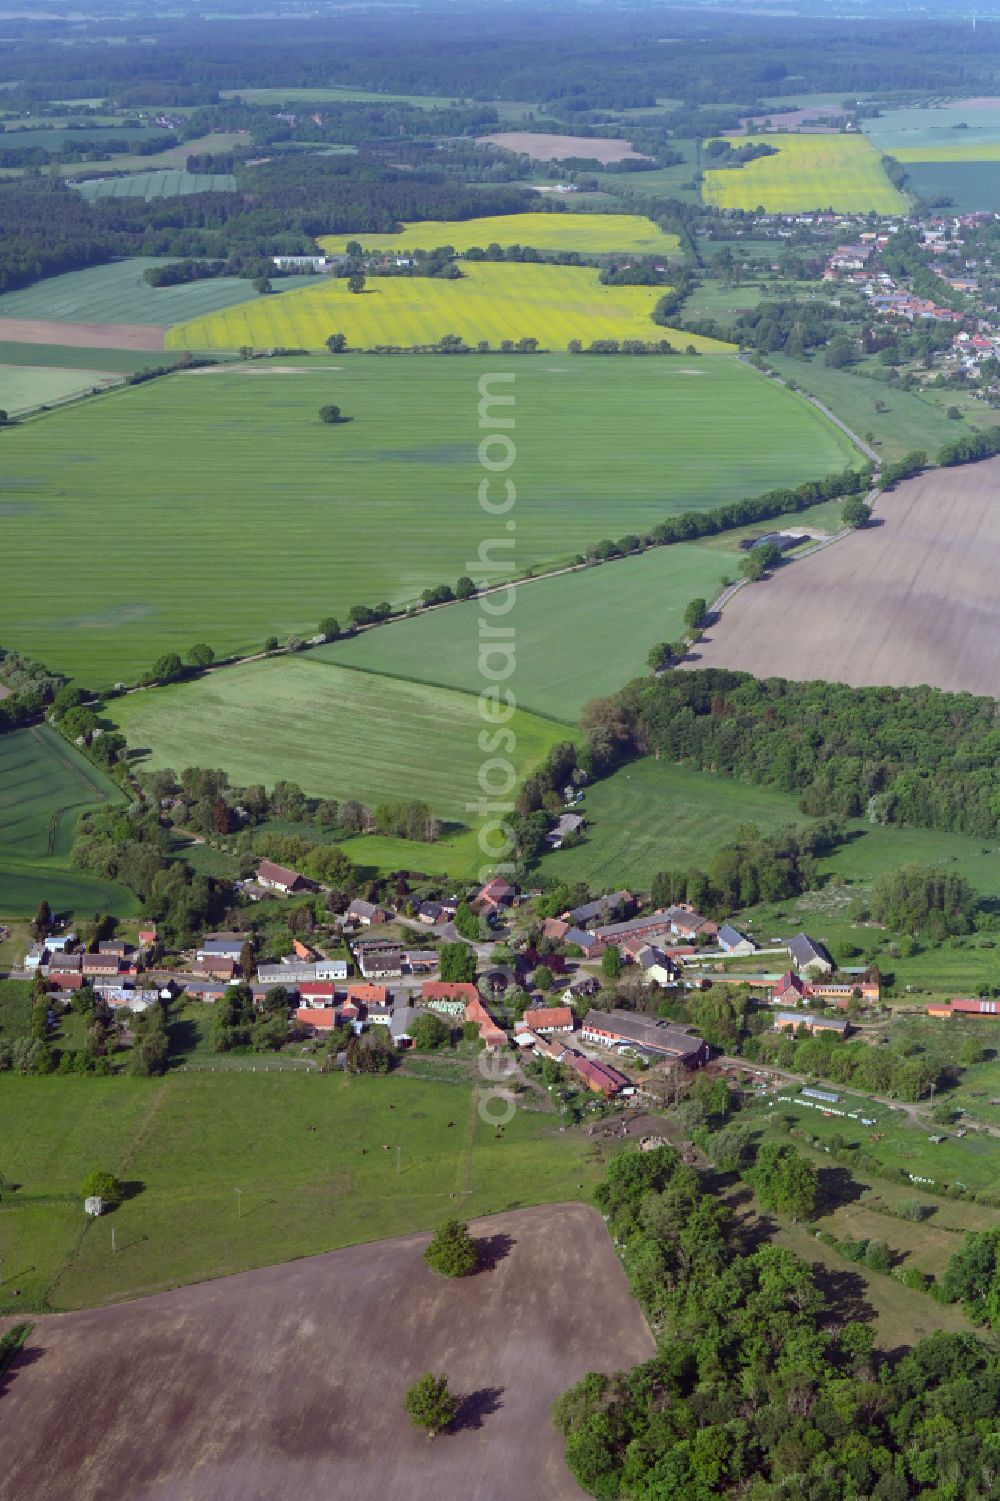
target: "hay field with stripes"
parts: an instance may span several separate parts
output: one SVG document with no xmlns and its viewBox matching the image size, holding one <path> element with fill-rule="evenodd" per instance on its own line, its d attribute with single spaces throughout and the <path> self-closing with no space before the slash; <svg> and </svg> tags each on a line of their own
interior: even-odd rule
<svg viewBox="0 0 1000 1501">
<path fill-rule="evenodd" d="M 535 338 L 544 349 L 565 349 L 571 340 L 668 340 L 681 350 L 691 345 L 705 353 L 729 351 L 731 346 L 653 324 L 652 313 L 663 287 L 600 285 L 596 269 L 537 264 L 533 263 L 465 263 L 461 280 L 408 277 L 370 278 L 362 294 L 350 293 L 345 278 L 328 278 L 321 284 L 273 298 L 268 296 L 184 322 L 167 331 L 165 347 L 203 350 L 282 347 L 321 350 L 330 334 L 343 331 L 351 348 L 431 346 L 447 335 L 457 335 L 473 346 L 482 341 L 496 348 L 505 340 Z"/>
<path fill-rule="evenodd" d="M 845 212 L 894 214 L 906 210 L 906 200 L 885 175 L 878 149 L 859 135 L 793 135 L 776 133 L 757 136 L 753 140 L 773 146 L 777 154 L 755 159 L 743 167 L 704 171 L 703 190 L 704 201 L 724 209 L 753 210 L 762 205 L 767 212 L 804 212 L 828 208 Z"/>
</svg>

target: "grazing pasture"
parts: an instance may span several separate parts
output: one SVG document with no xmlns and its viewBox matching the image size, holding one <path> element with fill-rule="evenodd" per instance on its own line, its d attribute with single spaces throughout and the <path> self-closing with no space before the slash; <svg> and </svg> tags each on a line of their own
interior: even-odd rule
<svg viewBox="0 0 1000 1501">
<path fill-rule="evenodd" d="M 55 911 L 71 910 L 89 917 L 94 911 L 111 909 L 123 915 L 136 909 L 133 896 L 119 885 L 75 872 L 70 866 L 69 857 L 76 821 L 83 810 L 121 799 L 117 787 L 46 725 L 0 734 L 0 917 L 32 916 L 44 897 Z"/>
<path fill-rule="evenodd" d="M 162 198 L 216 191 L 233 191 L 236 186 L 236 178 L 229 174 L 193 174 L 183 170 L 176 169 L 132 174 L 123 177 L 80 180 L 73 184 L 89 202 L 104 197 L 135 198 L 151 201 Z"/>
<path fill-rule="evenodd" d="M 468 823 L 466 804 L 479 798 L 478 774 L 485 755 L 477 740 L 484 724 L 474 695 L 345 669 L 308 657 L 272 659 L 211 673 L 194 682 L 132 694 L 113 703 L 109 710 L 134 750 L 149 750 L 142 764 L 153 767 L 224 766 L 237 786 L 286 779 L 297 781 L 307 794 L 360 800 L 370 805 L 402 798 L 424 799 L 441 818 Z M 564 727 L 521 711 L 510 723 L 517 742 L 511 760 L 521 778 L 542 760 L 553 743 L 567 736 Z"/>
<path fill-rule="evenodd" d="M 644 531 L 659 520 L 826 474 L 852 461 L 849 440 L 803 400 L 732 359 L 543 357 L 510 361 L 413 356 L 349 358 L 242 366 L 171 376 L 44 417 L 5 433 L 2 503 L 8 572 L 0 599 L 0 639 L 96 686 L 136 678 L 161 654 L 206 639 L 219 655 L 259 648 L 268 634 L 309 634 L 327 614 L 345 621 L 351 605 L 413 602 L 426 587 L 456 580 L 479 555 L 484 519 L 477 501 L 479 379 L 500 370 L 515 375 L 518 487 L 516 546 L 493 549 L 500 578 L 573 558 L 604 537 Z M 108 567 L 108 538 L 133 538 L 158 567 Z M 318 421 L 318 408 L 329 401 L 340 405 L 352 421 L 332 428 Z M 74 580 L 71 593 L 36 588 L 37 569 Z M 592 576 L 600 591 L 620 564 Z M 649 640 L 661 639 L 654 607 Z M 636 648 L 628 646 L 622 662 L 631 669 Z"/>
<path fill-rule="evenodd" d="M 773 146 L 778 154 L 755 159 L 741 168 L 707 170 L 703 177 L 703 198 L 720 208 L 753 210 L 759 205 L 772 212 L 796 212 L 830 208 L 846 212 L 874 212 L 890 214 L 905 210 L 906 199 L 892 184 L 882 168 L 879 150 L 861 136 L 837 135 L 790 135 L 777 133 L 757 136 L 755 141 Z"/>
<path fill-rule="evenodd" d="M 443 1496 L 482 1501 L 501 1495 L 508 1501 L 583 1501 L 584 1495 L 564 1466 L 561 1437 L 548 1415 L 555 1397 L 590 1370 L 613 1371 L 652 1357 L 655 1346 L 598 1213 L 582 1205 L 563 1204 L 496 1215 L 472 1225 L 492 1261 L 474 1276 L 454 1281 L 438 1277 L 422 1262 L 427 1237 L 413 1235 L 256 1271 L 130 1304 L 59 1316 L 35 1325 L 5 1394 L 7 1442 L 0 1437 L 1 1495 L 32 1501 L 70 1492 L 81 1501 L 115 1495 L 183 1494 L 187 1501 L 216 1501 L 255 1493 L 276 1501 L 436 1501 Z M 403 1393 L 427 1369 L 445 1373 L 461 1404 L 454 1430 L 431 1443 L 402 1414 Z M 164 1377 L 165 1369 L 186 1371 L 184 1400 Z M 130 1421 L 121 1423 L 121 1392 L 129 1392 Z"/>
<path fill-rule="evenodd" d="M 995 649 L 1000 625 L 995 560 L 1000 542 L 1000 520 L 993 500 L 1000 477 L 1000 458 L 952 469 L 934 470 L 901 484 L 878 503 L 877 522 L 819 553 L 780 569 L 771 579 L 741 590 L 688 659 L 689 666 L 722 666 L 767 676 L 838 681 L 856 686 L 929 684 L 945 690 L 1000 696 L 1000 660 Z"/>
<path fill-rule="evenodd" d="M 53 405 L 97 388 L 106 388 L 120 381 L 122 376 L 114 372 L 0 363 L 0 407 L 13 416 L 46 405 Z"/>
<path fill-rule="evenodd" d="M 351 294 L 344 278 L 325 277 L 321 284 L 280 297 L 265 297 L 185 322 L 167 332 L 166 348 L 215 349 L 288 347 L 321 350 L 330 334 L 341 330 L 352 348 L 410 347 L 434 344 L 447 335 L 457 335 L 473 346 L 482 340 L 497 348 L 503 341 L 534 337 L 542 348 L 564 350 L 573 338 L 588 344 L 595 339 L 669 340 L 679 349 L 691 346 L 703 353 L 729 351 L 729 345 L 655 325 L 651 316 L 663 288 L 640 286 L 606 286 L 599 283 L 597 270 L 535 263 L 465 263 L 461 280 L 397 277 L 371 278 L 362 294 Z"/>
<path fill-rule="evenodd" d="M 368 234 L 324 236 L 318 241 L 328 254 L 343 253 L 348 243 L 356 240 L 367 250 L 430 250 L 450 244 L 460 256 L 472 247 L 486 248 L 489 244 L 529 246 L 539 250 L 574 250 L 582 254 L 596 254 L 613 251 L 648 254 L 677 252 L 679 245 L 678 237 L 661 231 L 655 223 L 639 215 L 614 213 L 542 212 L 491 216 L 463 221 L 423 221 L 404 224 L 399 234 Z"/>
<path fill-rule="evenodd" d="M 153 288 L 144 280 L 144 270 L 170 263 L 178 258 L 149 258 L 128 258 L 51 277 L 27 287 L 0 294 L 0 331 L 7 319 L 43 319 L 49 322 L 158 325 L 165 326 L 258 296 L 247 279 L 228 277 L 203 280 L 170 287 Z M 293 287 L 296 291 L 320 278 L 276 280 L 276 287 Z M 280 302 L 282 291 L 271 295 Z"/>
<path fill-rule="evenodd" d="M 645 670 L 648 651 L 657 642 L 676 639 L 683 631 L 683 609 L 692 597 L 713 598 L 726 574 L 736 576 L 739 554 L 681 543 L 606 565 L 518 585 L 516 603 L 504 618 L 516 631 L 516 670 L 508 684 L 521 706 L 575 724 L 586 702 L 614 690 Z M 317 649 L 314 656 L 343 665 L 478 692 L 482 681 L 477 662 L 477 617 L 482 605 L 474 602 L 432 612 Z"/>
<path fill-rule="evenodd" d="M 0 1307 L 6 1314 L 39 1308 L 65 1309 L 116 1301 L 340 1247 L 431 1228 L 451 1214 L 474 1215 L 581 1197 L 601 1176 L 601 1159 L 581 1136 L 558 1132 L 554 1115 L 519 1109 L 500 1137 L 479 1115 L 472 1078 L 445 1085 L 395 1075 L 379 1078 L 262 1068 L 172 1071 L 161 1079 L 0 1076 L 0 1136 L 4 1144 L 4 1176 L 21 1187 L 0 1205 L 4 1268 Z M 138 1189 L 115 1211 L 118 1255 L 109 1256 L 109 1224 L 100 1220 L 84 1232 L 78 1185 L 95 1164 L 105 1165 Z M 237 1218 L 234 1184 L 242 1189 L 242 1216 Z M 383 1145 L 400 1145 L 399 1174 L 395 1154 Z"/>
</svg>

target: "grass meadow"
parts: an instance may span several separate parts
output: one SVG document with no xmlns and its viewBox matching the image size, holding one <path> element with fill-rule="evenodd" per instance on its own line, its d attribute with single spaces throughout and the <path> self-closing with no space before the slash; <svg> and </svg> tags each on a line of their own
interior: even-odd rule
<svg viewBox="0 0 1000 1501">
<path fill-rule="evenodd" d="M 203 315 L 257 295 L 246 278 L 227 277 L 198 281 L 171 287 L 153 288 L 144 279 L 143 272 L 148 268 L 170 263 L 174 258 L 128 258 L 48 278 L 29 286 L 0 294 L 0 318 L 103 323 L 141 323 L 166 326 L 188 318 Z M 300 291 L 303 285 L 322 278 L 289 278 L 274 285 Z M 270 294 L 274 302 L 281 302 L 284 291 Z"/>
<path fill-rule="evenodd" d="M 358 799 L 369 804 L 400 798 L 425 799 L 442 819 L 467 823 L 465 805 L 481 796 L 477 776 L 485 755 L 477 740 L 484 724 L 474 695 L 353 671 L 308 657 L 271 659 L 205 675 L 194 682 L 136 693 L 112 702 L 109 711 L 135 751 L 149 749 L 144 764 L 155 767 L 224 766 L 237 786 L 291 778 L 311 795 Z M 553 743 L 566 737 L 565 727 L 521 711 L 509 722 L 517 744 L 510 758 L 521 778 L 542 760 Z"/>
<path fill-rule="evenodd" d="M 740 555 L 734 550 L 726 552 L 691 544 L 679 544 L 601 566 L 519 585 L 514 606 L 504 617 L 516 632 L 516 669 L 508 684 L 522 707 L 575 724 L 588 700 L 614 691 L 646 669 L 648 650 L 657 642 L 676 639 L 682 632 L 684 607 L 693 597 L 713 598 L 726 575 L 735 576 Z M 478 664 L 478 601 L 431 612 L 318 649 L 311 655 L 346 666 L 476 692 L 483 686 Z"/>
<path fill-rule="evenodd" d="M 761 205 L 769 212 L 800 212 L 829 208 L 845 212 L 893 214 L 905 210 L 906 199 L 892 184 L 882 168 L 880 152 L 861 136 L 835 135 L 790 135 L 778 133 L 757 135 L 754 141 L 774 146 L 778 154 L 756 159 L 741 168 L 706 170 L 703 179 L 704 202 L 726 209 L 752 210 Z"/>
<path fill-rule="evenodd" d="M 824 403 L 854 431 L 862 436 L 871 432 L 883 459 L 891 461 L 914 449 L 922 448 L 933 456 L 936 449 L 963 431 L 965 427 L 946 417 L 946 407 L 956 402 L 956 392 L 900 391 L 867 376 L 825 366 L 821 359 L 803 360 L 782 355 L 768 355 L 767 361 L 783 379 L 792 381 Z M 875 412 L 875 401 L 884 403 L 885 411 Z M 979 411 L 985 419 L 988 410 L 979 403 Z M 988 425 L 973 418 L 973 426 Z"/>
<path fill-rule="evenodd" d="M 120 798 L 117 788 L 52 729 L 45 725 L 30 729 L 22 729 L 0 736 L 0 918 L 33 915 L 43 897 L 56 912 L 70 911 L 88 917 L 98 910 L 112 910 L 125 916 L 135 910 L 135 898 L 121 886 L 75 872 L 68 862 L 76 822 L 82 811 Z"/>
<path fill-rule="evenodd" d="M 680 250 L 677 236 L 663 232 L 654 222 L 638 215 L 606 213 L 540 212 L 491 216 L 463 221 L 429 221 L 406 223 L 397 234 L 358 234 L 320 237 L 319 244 L 329 254 L 343 253 L 348 243 L 357 240 L 367 250 L 431 250 L 449 244 L 461 255 L 472 247 L 486 248 L 489 244 L 529 246 L 539 250 L 566 250 L 588 255 L 615 251 L 642 254 L 668 254 Z"/>
<path fill-rule="evenodd" d="M 448 334 L 458 335 L 473 346 L 483 340 L 496 347 L 504 340 L 537 339 L 541 347 L 563 351 L 573 338 L 587 344 L 596 339 L 670 340 L 678 350 L 690 346 L 703 353 L 729 351 L 730 345 L 654 325 L 651 314 L 663 290 L 652 286 L 601 286 L 596 269 L 527 263 L 466 262 L 460 280 L 399 277 L 371 278 L 362 294 L 350 293 L 345 279 L 326 276 L 321 283 L 281 297 L 266 296 L 182 323 L 168 331 L 165 347 L 201 350 L 286 347 L 321 350 L 331 332 L 343 331 L 351 348 L 410 347 L 433 344 Z"/>
<path fill-rule="evenodd" d="M 79 181 L 78 190 L 89 202 L 104 197 L 135 198 L 147 201 L 211 191 L 234 191 L 237 180 L 230 174 L 193 174 L 179 168 L 150 172 L 140 172 L 118 178 L 97 178 Z"/>
<path fill-rule="evenodd" d="M 387 1079 L 259 1071 L 175 1072 L 160 1080 L 0 1077 L 0 1136 L 4 1143 L 3 1174 L 21 1187 L 0 1202 L 0 1244 L 4 1248 L 0 1312 L 67 1308 L 122 1299 L 356 1243 L 431 1228 L 449 1215 L 475 1216 L 536 1203 L 584 1198 L 600 1174 L 601 1156 L 579 1136 L 555 1131 L 553 1117 L 519 1109 L 500 1137 L 479 1118 L 470 1083 L 433 1083 L 396 1076 Z M 111 1218 L 88 1222 L 83 1215 L 78 1184 L 95 1167 L 110 1168 L 133 1189 Z M 111 1226 L 116 1231 L 117 1255 L 111 1256 Z M 233 1185 L 242 1189 L 240 1217 Z"/>
<path fill-rule="evenodd" d="M 576 848 L 552 852 L 543 859 L 544 872 L 556 879 L 587 880 L 594 886 L 634 883 L 647 888 L 658 870 L 702 866 L 735 835 L 740 825 L 753 823 L 764 833 L 790 824 L 805 825 L 812 821 L 799 812 L 796 796 L 776 789 L 757 787 L 729 777 L 647 758 L 629 764 L 587 790 L 584 809 L 588 824 L 584 842 Z M 966 878 L 983 899 L 1000 903 L 1000 848 L 970 836 L 920 829 L 870 825 L 857 820 L 848 822 L 849 840 L 821 862 L 821 873 L 866 889 L 881 873 L 909 864 L 937 866 Z M 812 919 L 817 926 L 834 924 L 839 939 L 850 894 L 838 886 L 842 901 L 818 905 Z M 907 963 L 907 982 L 920 966 L 919 958 Z M 777 920 L 775 908 L 763 921 Z"/>
<path fill-rule="evenodd" d="M 407 604 L 429 585 L 456 581 L 499 529 L 478 506 L 479 378 L 503 368 L 496 359 L 346 357 L 341 363 L 256 364 L 164 378 L 33 420 L 6 432 L 2 500 L 9 571 L 0 601 L 0 639 L 95 687 L 133 680 L 163 652 L 206 639 L 219 655 L 258 648 L 268 634 L 308 634 L 326 614 L 344 620 L 355 602 Z M 507 575 L 573 558 L 600 538 L 644 530 L 667 515 L 708 507 L 840 469 L 854 454 L 846 438 L 803 400 L 732 359 L 541 358 L 510 361 L 516 380 L 516 534 L 489 554 Z M 136 566 L 106 566 L 114 538 L 130 539 Z M 353 420 L 334 428 L 318 421 L 318 407 L 333 400 Z M 72 591 L 36 588 L 41 575 L 73 579 Z M 637 648 L 629 646 L 622 662 L 630 670 Z"/>
</svg>

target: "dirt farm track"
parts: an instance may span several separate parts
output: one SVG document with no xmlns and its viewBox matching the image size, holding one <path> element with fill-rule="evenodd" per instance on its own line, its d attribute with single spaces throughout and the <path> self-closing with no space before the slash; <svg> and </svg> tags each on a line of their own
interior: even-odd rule
<svg viewBox="0 0 1000 1501">
<path fill-rule="evenodd" d="M 549 1412 L 552 1399 L 590 1369 L 613 1370 L 650 1358 L 654 1345 L 597 1212 L 572 1203 L 500 1214 L 472 1227 L 486 1243 L 491 1263 L 474 1277 L 455 1282 L 436 1277 L 421 1261 L 426 1235 L 379 1242 L 214 1281 L 122 1305 L 37 1319 L 25 1350 L 0 1387 L 0 1497 L 5 1501 L 315 1501 L 577 1501 L 583 1494 L 566 1471 Z M 427 1369 L 445 1373 L 463 1403 L 455 1432 L 430 1440 L 411 1427 L 400 1406 L 407 1386 Z"/>
<path fill-rule="evenodd" d="M 687 667 L 722 667 L 799 680 L 826 679 L 856 686 L 929 684 L 944 689 L 1000 697 L 1000 458 L 956 468 L 932 470 L 880 498 L 873 521 L 862 530 L 809 557 L 780 567 L 770 580 L 740 589 L 686 660 Z"/>
</svg>

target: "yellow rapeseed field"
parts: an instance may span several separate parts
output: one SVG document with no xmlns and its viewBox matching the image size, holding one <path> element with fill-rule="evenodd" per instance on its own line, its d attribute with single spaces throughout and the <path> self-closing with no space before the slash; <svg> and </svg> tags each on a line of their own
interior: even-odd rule
<svg viewBox="0 0 1000 1501">
<path fill-rule="evenodd" d="M 966 143 L 957 142 L 940 145 L 893 148 L 890 154 L 899 162 L 943 162 L 947 163 L 970 162 L 1000 162 L 1000 141 L 979 141 Z"/>
<path fill-rule="evenodd" d="M 463 221 L 428 221 L 404 224 L 401 233 L 324 236 L 318 242 L 328 254 L 343 253 L 348 242 L 355 240 L 369 250 L 430 250 L 449 244 L 460 254 L 473 247 L 486 248 L 491 242 L 505 247 L 516 244 L 542 250 L 574 250 L 584 255 L 618 251 L 639 254 L 668 254 L 679 249 L 678 238 L 659 229 L 652 221 L 639 215 L 578 212 L 538 212 L 485 217 Z"/>
<path fill-rule="evenodd" d="M 596 269 L 504 262 L 463 264 L 464 277 L 452 280 L 406 277 L 370 278 L 362 294 L 350 293 L 345 279 L 332 277 L 317 286 L 252 300 L 175 326 L 166 333 L 166 347 L 204 350 L 283 347 L 321 350 L 330 334 L 343 331 L 350 347 L 366 349 L 391 345 L 405 348 L 436 343 L 445 335 L 456 334 L 473 346 L 483 340 L 495 348 L 503 341 L 534 337 L 544 349 L 565 349 L 571 340 L 624 339 L 656 340 L 666 338 L 681 351 L 692 345 L 700 352 L 726 352 L 733 346 L 655 325 L 650 317 L 663 287 L 600 285 Z"/>
<path fill-rule="evenodd" d="M 703 198 L 721 208 L 752 210 L 761 204 L 768 212 L 803 212 L 828 208 L 846 212 L 876 212 L 890 214 L 905 210 L 906 200 L 885 175 L 878 150 L 864 137 L 848 135 L 801 135 L 775 133 L 753 137 L 776 148 L 778 154 L 759 158 L 740 168 L 709 170 L 703 174 Z"/>
</svg>

